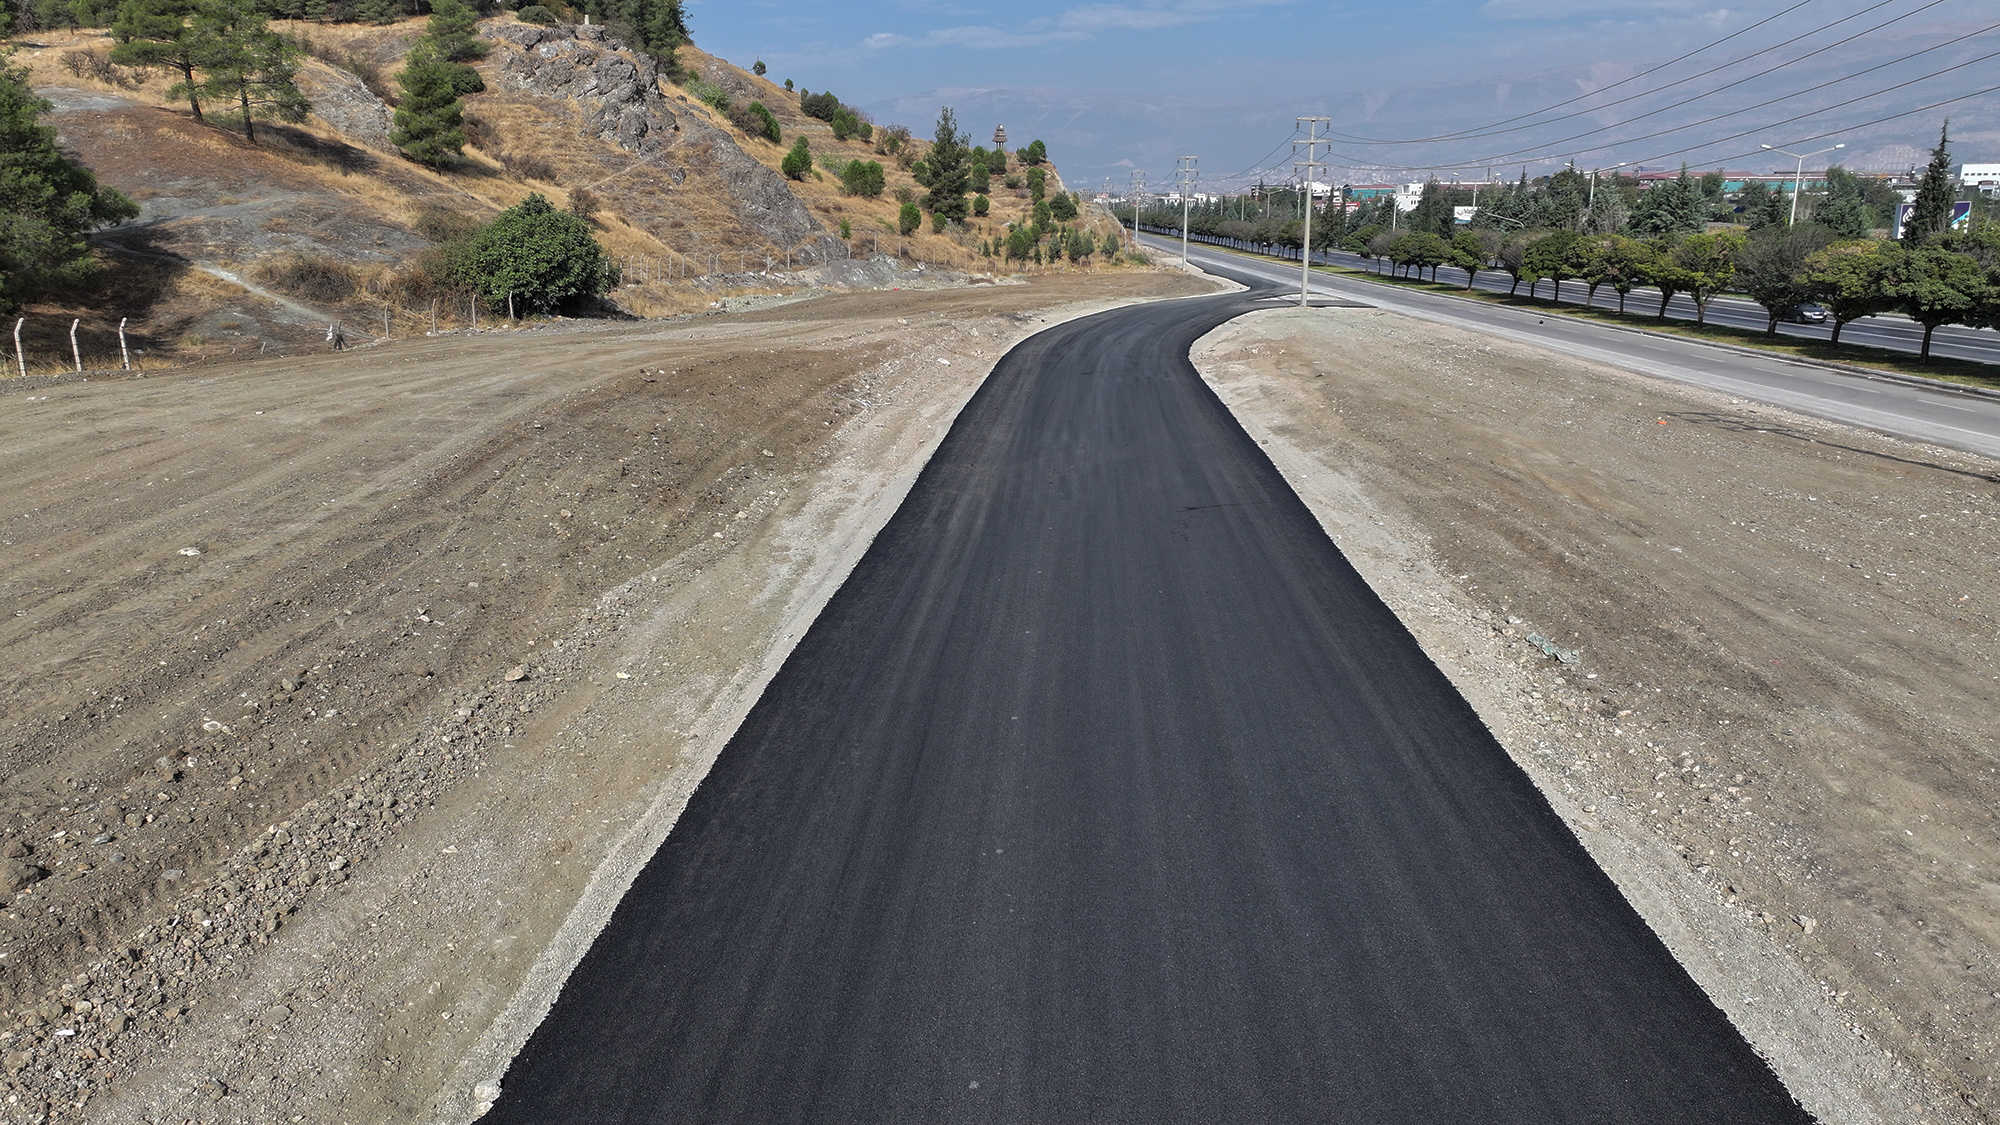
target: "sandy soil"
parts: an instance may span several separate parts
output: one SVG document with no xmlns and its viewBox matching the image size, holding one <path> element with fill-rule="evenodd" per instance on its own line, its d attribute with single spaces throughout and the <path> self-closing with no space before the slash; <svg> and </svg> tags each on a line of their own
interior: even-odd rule
<svg viewBox="0 0 2000 1125">
<path fill-rule="evenodd" d="M 1054 320 L 1126 301 L 1210 290 L 1180 274 L 1131 272 L 932 292 L 852 293 L 734 316 L 445 336 L 320 357 L 128 379 L 0 381 L 0 606 L 0 1094 L 0 1121 L 464 1121 L 478 1109 L 475 1086 L 496 1076 L 757 692 L 894 506 L 964 399 L 1009 345 Z"/>
<path fill-rule="evenodd" d="M 1216 331 L 1196 349 L 1197 364 L 1314 509 L 1332 536 L 1413 631 L 1681 959 L 1811 1109 L 1828 1122 L 1991 1122 L 2000 1092 L 2000 745 L 1994 740 L 2000 636 L 2000 466 L 1369 309 L 1259 312 Z"/>
</svg>

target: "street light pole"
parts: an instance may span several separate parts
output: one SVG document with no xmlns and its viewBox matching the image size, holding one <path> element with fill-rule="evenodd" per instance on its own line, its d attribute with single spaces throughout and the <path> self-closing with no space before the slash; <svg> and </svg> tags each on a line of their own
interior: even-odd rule
<svg viewBox="0 0 2000 1125">
<path fill-rule="evenodd" d="M 1799 197 L 1803 189 L 1803 163 L 1806 158 L 1842 149 L 1846 146 L 1842 143 L 1829 148 L 1806 154 L 1797 154 L 1765 144 L 1760 144 L 1760 148 L 1778 152 L 1784 155 L 1795 157 L 1797 161 L 1791 207 L 1788 227 L 1795 225 Z"/>
<path fill-rule="evenodd" d="M 1188 264 L 1189 208 L 1193 188 L 1198 178 L 1197 164 L 1199 159 L 1194 156 L 1182 156 L 1179 161 L 1176 171 L 1177 187 L 1183 203 L 1183 220 L 1182 224 L 1183 246 L 1182 260 L 1184 266 Z"/>
<path fill-rule="evenodd" d="M 1302 270 L 1300 307 L 1307 307 L 1308 303 L 1311 251 L 1311 191 L 1314 169 L 1325 164 L 1316 159 L 1319 149 L 1330 146 L 1331 139 L 1318 137 L 1317 129 L 1322 126 L 1330 127 L 1331 117 L 1303 116 L 1297 118 L 1297 124 L 1308 129 L 1308 137 L 1304 142 L 1294 141 L 1295 155 L 1300 144 L 1305 145 L 1305 158 L 1303 162 L 1295 162 L 1295 166 L 1305 170 L 1302 247 Z"/>
</svg>

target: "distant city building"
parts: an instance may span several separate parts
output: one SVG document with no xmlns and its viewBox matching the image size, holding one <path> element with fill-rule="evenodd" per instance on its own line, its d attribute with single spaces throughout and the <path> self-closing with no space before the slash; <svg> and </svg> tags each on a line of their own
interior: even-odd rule
<svg viewBox="0 0 2000 1125">
<path fill-rule="evenodd" d="M 1968 164 L 1962 164 L 1958 182 L 1962 188 L 1974 189 L 1989 197 L 2000 193 L 2000 164 Z"/>
</svg>

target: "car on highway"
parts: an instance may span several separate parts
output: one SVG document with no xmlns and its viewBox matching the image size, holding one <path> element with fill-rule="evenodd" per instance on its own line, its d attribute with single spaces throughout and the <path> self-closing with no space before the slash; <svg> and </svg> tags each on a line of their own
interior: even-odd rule
<svg viewBox="0 0 2000 1125">
<path fill-rule="evenodd" d="M 1821 306 L 1811 303 L 1790 306 L 1781 315 L 1781 319 L 1790 323 L 1807 324 L 1824 324 L 1828 319 L 1828 311 Z"/>
</svg>

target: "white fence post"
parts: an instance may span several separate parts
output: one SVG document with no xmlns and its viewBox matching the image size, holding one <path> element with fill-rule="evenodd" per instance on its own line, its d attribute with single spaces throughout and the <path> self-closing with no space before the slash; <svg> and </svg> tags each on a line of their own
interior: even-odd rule
<svg viewBox="0 0 2000 1125">
<path fill-rule="evenodd" d="M 127 318 L 121 318 L 118 330 L 121 353 L 122 368 L 129 371 L 131 367 L 129 352 L 127 345 L 126 328 Z"/>
<path fill-rule="evenodd" d="M 80 358 L 80 351 L 77 339 L 77 331 L 81 318 L 73 319 L 70 335 L 72 347 L 75 372 L 82 373 L 82 368 Z"/>
</svg>

